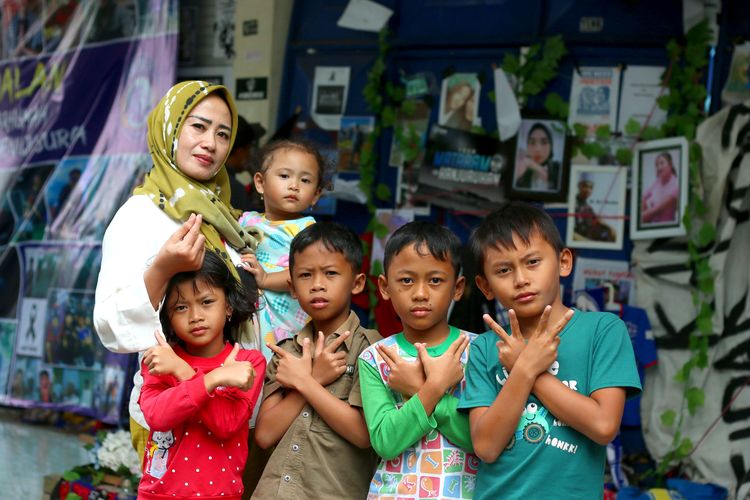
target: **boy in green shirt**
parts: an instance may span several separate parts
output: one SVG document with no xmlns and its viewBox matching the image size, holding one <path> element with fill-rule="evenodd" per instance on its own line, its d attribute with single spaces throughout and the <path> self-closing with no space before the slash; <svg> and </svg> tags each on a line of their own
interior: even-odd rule
<svg viewBox="0 0 750 500">
<path fill-rule="evenodd" d="M 452 301 L 460 299 L 466 282 L 459 274 L 460 240 L 447 229 L 432 222 L 416 221 L 399 228 L 387 242 L 384 257 L 384 274 L 379 276 L 379 288 L 384 298 L 391 301 L 403 324 L 404 331 L 370 346 L 359 356 L 360 378 L 363 407 L 372 446 L 383 459 L 371 481 L 368 498 L 472 498 L 478 461 L 471 451 L 468 417 L 455 411 L 464 384 L 464 368 L 469 356 L 469 343 L 476 335 L 447 325 L 448 310 Z"/>
<path fill-rule="evenodd" d="M 602 498 L 606 445 L 618 433 L 626 395 L 636 395 L 641 389 L 629 335 L 623 322 L 614 314 L 573 311 L 561 303 L 559 279 L 570 274 L 573 262 L 572 252 L 564 246 L 554 223 L 544 210 L 524 203 L 510 202 L 488 216 L 475 231 L 470 242 L 479 273 L 475 281 L 488 299 L 497 299 L 509 312 L 511 336 L 486 314 L 484 319 L 493 330 L 477 337 L 466 371 L 466 388 L 458 408 L 469 412 L 473 445 L 481 463 L 478 471 L 475 498 L 532 498 L 587 499 Z"/>
</svg>

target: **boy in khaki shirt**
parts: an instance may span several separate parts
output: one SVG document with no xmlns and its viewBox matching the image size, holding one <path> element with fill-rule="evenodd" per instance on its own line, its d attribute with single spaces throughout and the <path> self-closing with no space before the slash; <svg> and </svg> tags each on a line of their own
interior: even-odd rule
<svg viewBox="0 0 750 500">
<path fill-rule="evenodd" d="M 350 311 L 351 295 L 363 291 L 366 276 L 359 272 L 363 258 L 360 240 L 353 231 L 337 223 L 319 222 L 301 231 L 291 243 L 289 264 L 291 293 L 312 320 L 294 338 L 284 340 L 270 347 L 275 353 L 268 366 L 264 388 L 264 399 L 257 420 L 255 436 L 257 444 L 264 448 L 276 445 L 252 498 L 364 498 L 378 459 L 370 444 L 369 435 L 362 412 L 357 359 L 360 353 L 382 337 L 375 331 L 362 328 L 355 313 Z"/>
</svg>

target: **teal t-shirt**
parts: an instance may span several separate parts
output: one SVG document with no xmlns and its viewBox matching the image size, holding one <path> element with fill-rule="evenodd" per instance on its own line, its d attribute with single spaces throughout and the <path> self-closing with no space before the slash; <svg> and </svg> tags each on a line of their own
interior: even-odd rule
<svg viewBox="0 0 750 500">
<path fill-rule="evenodd" d="M 531 394 L 514 435 L 506 448 L 494 463 L 480 462 L 474 499 L 519 498 L 594 499 L 603 497 L 603 477 L 605 462 L 605 448 L 557 419 Z M 610 387 L 624 387 L 630 397 L 640 393 L 641 388 L 632 347 L 625 324 L 616 316 L 610 313 L 575 311 L 574 315 L 561 334 L 557 359 L 548 371 L 560 380 L 569 388 L 587 396 L 599 389 Z M 507 379 L 507 373 L 498 360 L 497 335 L 491 331 L 479 336 L 474 342 L 465 373 L 466 388 L 461 397 L 458 407 L 462 411 L 491 405 Z"/>
</svg>

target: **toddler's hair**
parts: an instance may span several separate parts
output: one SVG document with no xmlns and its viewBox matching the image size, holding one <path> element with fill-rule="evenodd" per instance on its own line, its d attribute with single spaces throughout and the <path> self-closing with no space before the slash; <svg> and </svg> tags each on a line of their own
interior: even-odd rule
<svg viewBox="0 0 750 500">
<path fill-rule="evenodd" d="M 222 259 L 213 251 L 206 251 L 202 267 L 198 271 L 181 272 L 172 277 L 168 283 L 165 295 L 166 299 L 160 312 L 160 320 L 165 337 L 170 342 L 180 342 L 171 327 L 170 312 L 178 297 L 170 304 L 166 303 L 172 293 L 181 283 L 192 282 L 193 288 L 197 291 L 199 282 L 206 284 L 224 291 L 227 303 L 232 309 L 231 318 L 224 324 L 224 341 L 231 343 L 238 341 L 234 334 L 242 323 L 250 318 L 256 311 L 256 303 L 258 296 L 258 288 L 254 278 L 249 272 L 238 266 L 237 271 L 240 277 L 240 282 L 234 277 Z"/>
<path fill-rule="evenodd" d="M 261 152 L 260 174 L 264 174 L 272 164 L 276 154 L 285 151 L 295 151 L 311 155 L 315 160 L 318 167 L 318 182 L 317 189 L 322 190 L 331 190 L 332 186 L 327 177 L 328 170 L 326 161 L 320 153 L 318 149 L 312 142 L 302 139 L 284 139 L 271 142 L 264 146 Z"/>
<path fill-rule="evenodd" d="M 505 203 L 499 208 L 488 215 L 472 233 L 469 244 L 472 256 L 477 265 L 477 272 L 484 277 L 483 267 L 486 248 L 516 249 L 513 239 L 514 235 L 528 245 L 533 234 L 537 234 L 553 247 L 558 255 L 565 248 L 558 230 L 548 213 L 541 208 L 524 202 L 512 201 Z"/>
<path fill-rule="evenodd" d="M 393 257 L 408 245 L 414 244 L 415 250 L 419 255 L 426 255 L 425 250 L 435 258 L 442 261 L 449 260 L 454 269 L 456 277 L 460 272 L 461 248 L 461 243 L 458 237 L 447 228 L 434 222 L 422 220 L 408 223 L 396 230 L 387 241 L 384 253 L 383 269 L 386 275 Z"/>
<path fill-rule="evenodd" d="M 293 239 L 290 246 L 289 265 L 289 271 L 292 272 L 295 264 L 295 256 L 317 242 L 321 242 L 328 251 L 341 253 L 351 266 L 355 275 L 361 272 L 363 257 L 363 252 L 361 240 L 353 230 L 339 223 L 323 221 L 311 225 L 298 233 Z"/>
</svg>

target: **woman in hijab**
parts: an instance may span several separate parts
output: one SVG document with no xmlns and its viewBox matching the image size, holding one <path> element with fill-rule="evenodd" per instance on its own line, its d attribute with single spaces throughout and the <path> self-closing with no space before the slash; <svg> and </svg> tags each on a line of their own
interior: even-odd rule
<svg viewBox="0 0 750 500">
<path fill-rule="evenodd" d="M 102 263 L 97 285 L 94 318 L 97 331 L 103 343 L 109 350 L 122 353 L 143 352 L 163 342 L 156 332 L 160 330 L 159 313 L 169 279 L 177 273 L 200 269 L 206 251 L 215 251 L 238 279 L 245 271 L 234 266 L 240 264 L 239 253 L 254 252 L 258 235 L 242 229 L 237 222 L 240 212 L 231 207 L 228 173 L 224 165 L 236 135 L 237 113 L 232 97 L 224 86 L 198 81 L 187 81 L 174 85 L 149 114 L 147 137 L 153 166 L 144 181 L 118 211 L 105 232 L 102 247 Z M 131 433 L 134 445 L 142 461 L 148 428 L 138 404 L 142 377 L 137 370 L 129 406 Z"/>
<path fill-rule="evenodd" d="M 516 167 L 515 180 L 515 188 L 520 189 L 527 189 L 537 191 L 559 191 L 559 180 L 560 164 L 553 159 L 553 143 L 552 134 L 544 123 L 535 123 L 529 130 L 526 143 L 526 150 L 519 149 Z"/>
</svg>

